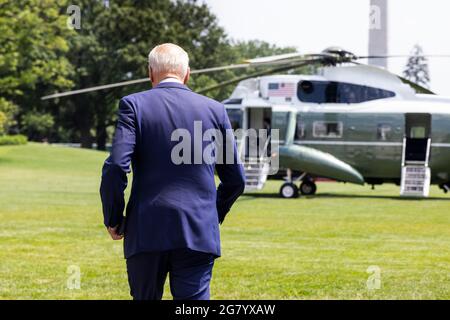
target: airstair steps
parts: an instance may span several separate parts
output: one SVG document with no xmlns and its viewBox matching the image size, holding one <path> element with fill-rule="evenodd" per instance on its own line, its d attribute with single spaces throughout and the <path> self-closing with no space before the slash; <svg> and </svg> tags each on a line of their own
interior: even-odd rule
<svg viewBox="0 0 450 320">
<path fill-rule="evenodd" d="M 247 158 L 243 164 L 245 173 L 246 181 L 245 192 L 249 191 L 260 190 L 264 187 L 265 182 L 266 182 L 269 171 L 269 159 L 265 157 L 258 158 Z"/>
<path fill-rule="evenodd" d="M 409 151 L 416 146 L 407 145 L 415 143 L 413 139 L 409 139 L 405 138 L 403 142 L 402 173 L 401 171 L 401 188 L 400 192 L 401 196 L 428 197 L 430 188 L 431 178 L 431 171 L 428 165 L 429 161 L 430 153 L 431 139 L 426 139 L 423 144 L 423 147 L 419 149 L 419 154 L 416 148 L 413 153 Z"/>
<path fill-rule="evenodd" d="M 420 166 L 416 165 L 404 165 L 402 170 L 401 196 L 418 196 L 427 197 L 429 194 L 431 172 L 429 167 L 424 165 Z"/>
</svg>

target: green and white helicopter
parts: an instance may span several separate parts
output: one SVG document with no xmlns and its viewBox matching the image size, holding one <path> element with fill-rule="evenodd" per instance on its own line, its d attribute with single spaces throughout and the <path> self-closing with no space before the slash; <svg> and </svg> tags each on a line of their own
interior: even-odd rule
<svg viewBox="0 0 450 320">
<path fill-rule="evenodd" d="M 302 56 L 303 60 L 324 64 L 315 75 L 272 75 L 256 77 L 239 82 L 230 98 L 224 102 L 234 128 L 247 128 L 263 129 L 270 118 L 270 129 L 279 129 L 279 161 L 281 172 L 276 176 L 287 181 L 280 187 L 280 196 L 287 198 L 297 197 L 299 193 L 310 196 L 316 192 L 315 178 L 322 177 L 344 182 L 375 185 L 386 183 L 400 184 L 400 195 L 428 197 L 430 184 L 438 184 L 446 193 L 450 188 L 450 98 L 436 96 L 430 91 L 383 69 L 354 62 L 362 58 L 338 48 L 329 48 L 320 55 Z M 246 157 L 247 191 L 263 188 L 267 177 L 267 158 L 253 159 Z M 286 55 L 251 60 L 250 62 L 279 61 L 293 58 Z"/>
<path fill-rule="evenodd" d="M 246 191 L 258 190 L 263 188 L 269 173 L 269 164 L 271 157 L 278 156 L 280 171 L 273 177 L 286 180 L 280 188 L 280 196 L 286 198 L 315 194 L 317 189 L 315 182 L 317 178 L 326 178 L 343 182 L 374 185 L 385 183 L 394 183 L 400 185 L 400 195 L 405 196 L 427 197 L 429 193 L 430 184 L 438 184 L 446 193 L 450 188 L 450 99 L 436 95 L 429 90 L 383 69 L 359 63 L 358 59 L 375 58 L 366 56 L 357 56 L 339 48 L 329 48 L 318 54 L 307 54 L 293 53 L 247 60 L 245 63 L 191 71 L 195 74 L 242 68 L 250 68 L 257 70 L 200 91 L 203 92 L 238 83 L 231 96 L 224 103 L 234 129 L 279 129 L 278 154 L 267 152 L 255 159 L 245 154 L 245 139 L 238 141 L 245 167 L 247 180 Z M 146 78 L 50 95 L 42 99 L 56 98 L 149 81 Z M 285 74 L 281 73 L 310 65 L 319 66 L 315 75 Z M 377 56 L 376 58 L 388 58 L 394 56 Z"/>
</svg>

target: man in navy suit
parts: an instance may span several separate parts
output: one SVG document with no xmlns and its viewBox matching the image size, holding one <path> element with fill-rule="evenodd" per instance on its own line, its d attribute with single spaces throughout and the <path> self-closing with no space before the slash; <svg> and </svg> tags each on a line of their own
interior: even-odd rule
<svg viewBox="0 0 450 320">
<path fill-rule="evenodd" d="M 188 54 L 181 48 L 173 44 L 158 45 L 149 53 L 149 74 L 153 89 L 127 96 L 119 100 L 118 122 L 110 156 L 104 162 L 100 192 L 103 205 L 104 223 L 114 241 L 124 238 L 124 254 L 127 261 L 128 279 L 133 299 L 162 299 L 164 283 L 168 273 L 173 299 L 210 299 L 210 284 L 214 259 L 221 255 L 219 227 L 232 205 L 245 189 L 243 169 L 239 161 L 231 126 L 223 104 L 193 92 L 185 85 L 189 78 Z M 126 218 L 122 217 L 125 208 L 124 191 L 127 186 L 127 174 L 130 172 L 130 163 L 133 170 L 132 190 L 126 209 Z M 222 143 L 216 143 L 215 139 L 205 139 L 205 133 L 215 129 L 223 137 Z M 216 148 L 212 148 L 213 162 L 203 157 L 204 150 L 214 140 Z M 216 191 L 214 173 L 215 169 L 221 182 Z M 222 153 L 222 161 L 217 161 Z"/>
</svg>

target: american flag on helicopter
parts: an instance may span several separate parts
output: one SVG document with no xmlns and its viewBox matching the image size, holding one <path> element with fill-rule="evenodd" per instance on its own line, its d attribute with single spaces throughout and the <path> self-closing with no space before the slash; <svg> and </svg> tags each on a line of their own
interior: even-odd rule
<svg viewBox="0 0 450 320">
<path fill-rule="evenodd" d="M 282 82 L 278 83 L 269 83 L 268 86 L 268 96 L 271 97 L 293 97 L 296 91 L 295 84 L 293 83 L 289 83 Z"/>
</svg>

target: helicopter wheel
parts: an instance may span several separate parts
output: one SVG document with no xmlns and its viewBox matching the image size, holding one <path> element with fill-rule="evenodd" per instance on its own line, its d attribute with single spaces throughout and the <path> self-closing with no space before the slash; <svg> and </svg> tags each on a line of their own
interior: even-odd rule
<svg viewBox="0 0 450 320">
<path fill-rule="evenodd" d="M 295 184 L 290 182 L 286 182 L 280 187 L 280 191 L 279 193 L 282 198 L 297 198 L 299 194 L 299 192 L 298 188 Z"/>
<path fill-rule="evenodd" d="M 449 187 L 448 183 L 446 184 L 441 184 L 439 187 L 445 192 L 443 193 L 448 193 L 449 189 L 450 191 L 450 185 Z"/>
<path fill-rule="evenodd" d="M 300 187 L 300 191 L 302 195 L 313 195 L 315 194 L 317 190 L 317 186 L 316 185 L 313 181 L 309 180 L 305 180 L 301 183 Z"/>
</svg>

